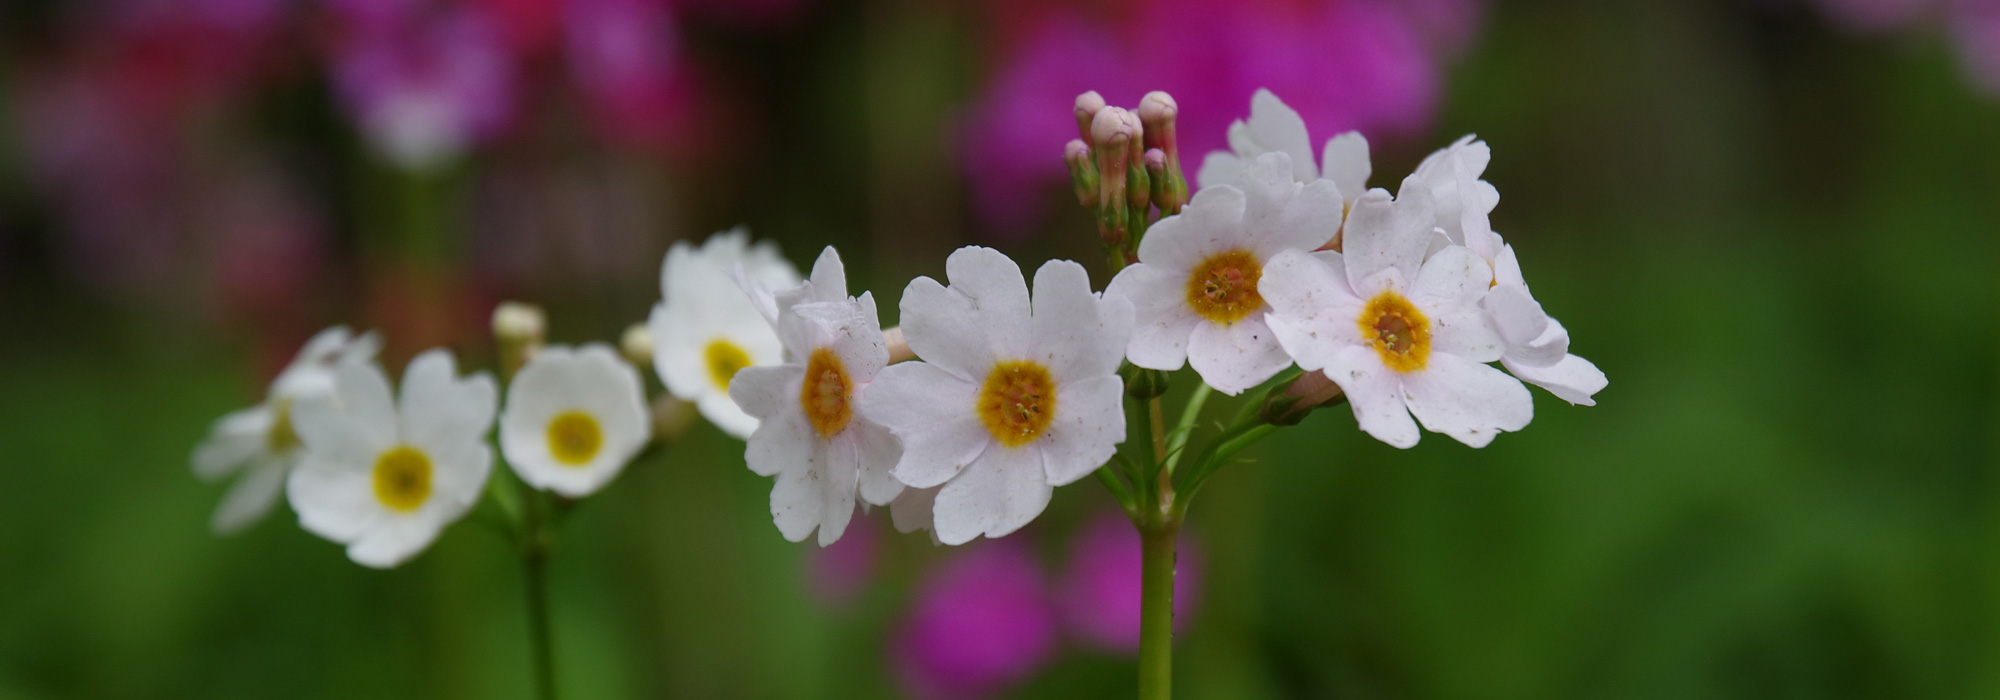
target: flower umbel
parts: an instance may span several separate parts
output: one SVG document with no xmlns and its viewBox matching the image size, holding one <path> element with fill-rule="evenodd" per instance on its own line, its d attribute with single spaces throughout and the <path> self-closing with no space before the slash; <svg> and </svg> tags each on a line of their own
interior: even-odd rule
<svg viewBox="0 0 2000 700">
<path fill-rule="evenodd" d="M 676 398 L 695 403 L 703 416 L 725 432 L 746 439 L 757 426 L 757 420 L 741 410 L 729 395 L 730 383 L 743 368 L 781 363 L 785 348 L 757 304 L 738 282 L 738 272 L 749 285 L 763 290 L 788 289 L 800 284 L 799 275 L 770 242 L 751 245 L 747 229 L 739 228 L 711 236 L 700 248 L 677 242 L 669 251 L 662 268 L 663 301 L 654 307 L 648 323 L 655 350 L 655 366 L 664 384 Z"/>
</svg>

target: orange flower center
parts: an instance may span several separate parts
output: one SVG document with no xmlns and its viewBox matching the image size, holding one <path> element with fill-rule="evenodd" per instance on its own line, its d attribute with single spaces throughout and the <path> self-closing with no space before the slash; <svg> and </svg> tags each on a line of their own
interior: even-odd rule
<svg viewBox="0 0 2000 700">
<path fill-rule="evenodd" d="M 547 427 L 547 438 L 551 454 L 558 462 L 571 467 L 581 467 L 586 465 L 598 454 L 604 442 L 602 429 L 598 421 L 590 414 L 579 410 L 569 410 L 552 417 Z"/>
<path fill-rule="evenodd" d="M 809 359 L 800 393 L 800 403 L 804 413 L 821 438 L 830 439 L 845 429 L 852 417 L 851 396 L 852 382 L 839 357 L 828 347 L 815 348 Z"/>
<path fill-rule="evenodd" d="M 1248 250 L 1233 249 L 1212 256 L 1194 268 L 1187 283 L 1187 303 L 1202 317 L 1216 323 L 1233 324 L 1261 308 L 1264 303 L 1257 288 L 1262 266 Z"/>
<path fill-rule="evenodd" d="M 380 454 L 373 468 L 373 482 L 375 494 L 380 503 L 392 510 L 405 513 L 416 511 L 426 502 L 432 489 L 433 466 L 429 457 L 422 451 L 407 445 L 399 445 Z"/>
<path fill-rule="evenodd" d="M 1055 383 L 1045 367 L 1032 361 L 1016 360 L 997 363 L 983 385 L 976 408 L 983 423 L 996 440 L 1008 447 L 1018 447 L 1033 441 L 1045 432 L 1053 420 L 1057 400 Z"/>
<path fill-rule="evenodd" d="M 1428 318 L 1403 296 L 1396 292 L 1384 290 L 1368 302 L 1358 321 L 1364 338 L 1376 349 L 1386 366 L 1398 372 L 1409 372 L 1424 369 L 1431 350 L 1432 330 Z"/>
</svg>

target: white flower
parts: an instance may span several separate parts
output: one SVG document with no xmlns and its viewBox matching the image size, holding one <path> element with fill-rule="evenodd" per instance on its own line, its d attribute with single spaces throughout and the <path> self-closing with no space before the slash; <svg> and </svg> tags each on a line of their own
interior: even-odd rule
<svg viewBox="0 0 2000 700">
<path fill-rule="evenodd" d="M 593 343 L 574 350 L 561 345 L 543 348 L 519 370 L 508 387 L 506 405 L 500 419 L 500 447 L 515 472 L 529 485 L 573 498 L 590 495 L 617 476 L 651 438 L 651 422 L 639 373 L 606 344 Z"/>
<path fill-rule="evenodd" d="M 1268 153 L 1258 157 L 1243 174 L 1240 187 L 1221 184 L 1200 190 L 1180 214 L 1162 219 L 1149 230 L 1139 245 L 1139 262 L 1124 268 L 1110 283 L 1105 294 L 1129 300 L 1135 309 L 1136 326 L 1126 351 L 1133 365 L 1167 371 L 1189 363 L 1209 386 L 1232 396 L 1263 382 L 1293 362 L 1266 325 L 1263 313 L 1269 309 L 1258 289 L 1265 263 L 1282 250 L 1312 250 L 1333 236 L 1342 221 L 1343 200 L 1334 182 L 1319 179 L 1303 185 L 1289 177 L 1290 160 L 1285 153 Z"/>
<path fill-rule="evenodd" d="M 417 356 L 405 371 L 400 397 L 392 397 L 389 379 L 375 363 L 345 363 L 336 369 L 331 393 L 298 401 L 293 415 L 306 455 L 287 481 L 287 493 L 304 529 L 346 546 L 350 559 L 378 569 L 395 566 L 426 548 L 445 525 L 462 517 L 478 500 L 492 468 L 493 456 L 484 439 L 493 424 L 497 386 L 484 371 L 460 380 L 451 353 L 438 348 Z"/>
<path fill-rule="evenodd" d="M 655 346 L 655 367 L 667 388 L 676 398 L 695 403 L 702 415 L 728 434 L 746 439 L 758 425 L 756 419 L 743 412 L 728 395 L 728 387 L 736 372 L 746 367 L 777 364 L 783 360 L 783 346 L 772 327 L 737 281 L 739 266 L 745 279 L 765 289 L 789 289 L 801 283 L 797 272 L 770 241 L 751 245 L 747 229 L 739 228 L 712 236 L 698 249 L 682 241 L 673 245 L 664 261 L 662 273 L 663 301 L 654 308 L 647 323 Z"/>
<path fill-rule="evenodd" d="M 1202 188 L 1224 185 L 1242 186 L 1249 165 L 1264 153 L 1281 152 L 1290 156 L 1292 178 L 1303 184 L 1322 178 L 1334 181 L 1349 207 L 1364 191 L 1372 168 L 1367 140 L 1357 131 L 1348 131 L 1325 142 L 1320 162 L 1315 166 L 1306 124 L 1299 115 L 1267 89 L 1259 89 L 1252 97 L 1250 119 L 1233 121 L 1227 135 L 1232 151 L 1216 151 L 1208 154 L 1197 174 L 1197 183 Z"/>
<path fill-rule="evenodd" d="M 291 416 L 295 402 L 304 397 L 322 395 L 331 392 L 334 367 L 343 362 L 365 362 L 372 359 L 380 347 L 379 337 L 372 333 L 352 335 L 346 327 L 332 327 L 313 336 L 272 383 L 262 404 L 227 414 L 215 422 L 208 438 L 195 449 L 191 461 L 195 475 L 209 482 L 242 473 L 211 517 L 210 527 L 217 534 L 234 534 L 267 515 L 279 500 L 287 476 L 300 457 L 301 447 Z"/>
<path fill-rule="evenodd" d="M 890 474 L 901 454 L 900 445 L 888 429 L 855 412 L 855 404 L 887 364 L 888 354 L 872 294 L 848 297 L 844 269 L 836 251 L 828 246 L 820 256 L 806 285 L 774 295 L 777 330 L 790 358 L 786 364 L 744 369 L 731 384 L 731 397 L 760 424 L 749 438 L 745 456 L 748 467 L 759 475 L 777 477 L 769 505 L 780 532 L 790 541 L 802 541 L 817 528 L 821 547 L 839 540 L 852 516 L 857 489 L 865 502 L 885 506 L 904 489 Z"/>
<path fill-rule="evenodd" d="M 1572 404 L 1594 405 L 1593 395 L 1608 385 L 1607 377 L 1592 363 L 1568 352 L 1569 337 L 1565 328 L 1547 314 L 1529 290 L 1513 248 L 1491 229 L 1489 214 L 1499 201 L 1498 191 L 1480 177 L 1490 160 L 1489 146 L 1469 135 L 1426 158 L 1415 174 L 1439 193 L 1436 225 L 1452 243 L 1463 245 L 1490 265 L 1495 279 L 1482 304 L 1506 345 L 1500 363 L 1518 378 L 1541 387 Z"/>
<path fill-rule="evenodd" d="M 1001 253 L 985 248 L 967 246 L 947 258 L 948 288 L 925 276 L 910 282 L 901 301 L 902 327 L 919 360 L 886 367 L 860 401 L 861 414 L 889 428 L 902 441 L 904 451 L 893 476 L 912 489 L 938 488 L 932 515 L 938 540 L 955 546 L 979 536 L 998 537 L 1013 532 L 1043 512 L 1054 487 L 1078 480 L 1108 460 L 1125 436 L 1121 379 L 1116 375 L 1132 325 L 1131 305 L 1120 297 L 1095 295 L 1083 267 L 1072 261 L 1049 261 L 1037 271 L 1032 299 L 1018 265 Z"/>
<path fill-rule="evenodd" d="M 1420 435 L 1411 414 L 1429 430 L 1446 434 L 1472 447 L 1486 446 L 1498 432 L 1519 430 L 1533 418 L 1532 398 L 1518 380 L 1488 365 L 1502 355 L 1502 341 L 1478 305 L 1493 280 L 1489 266 L 1462 246 L 1450 246 L 1425 260 L 1435 214 L 1428 187 L 1412 175 L 1394 201 L 1383 190 L 1371 190 L 1355 203 L 1344 252 L 1286 252 L 1274 257 L 1265 270 L 1264 295 L 1274 309 L 1266 318 L 1281 342 L 1304 370 L 1322 371 L 1346 392 L 1360 428 L 1386 443 L 1406 448 L 1417 444 Z"/>
</svg>

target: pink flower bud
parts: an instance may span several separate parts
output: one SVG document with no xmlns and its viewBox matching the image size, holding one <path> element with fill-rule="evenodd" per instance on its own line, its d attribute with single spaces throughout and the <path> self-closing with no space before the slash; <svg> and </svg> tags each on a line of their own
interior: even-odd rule
<svg viewBox="0 0 2000 700">
<path fill-rule="evenodd" d="M 1148 149 L 1161 149 L 1169 160 L 1177 161 L 1177 148 L 1175 136 L 1175 122 L 1178 112 L 1177 103 L 1167 92 L 1153 91 L 1144 96 L 1138 108 L 1139 117 L 1145 127 L 1145 144 Z"/>
<path fill-rule="evenodd" d="M 1097 113 L 1106 107 L 1106 101 L 1096 91 L 1088 91 L 1078 96 L 1075 101 L 1074 113 L 1080 138 L 1087 142 L 1092 141 L 1092 123 Z"/>
</svg>

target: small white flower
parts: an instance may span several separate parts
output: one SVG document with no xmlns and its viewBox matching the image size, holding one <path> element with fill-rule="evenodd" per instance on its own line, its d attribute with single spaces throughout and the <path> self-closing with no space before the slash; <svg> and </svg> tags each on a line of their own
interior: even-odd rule
<svg viewBox="0 0 2000 700">
<path fill-rule="evenodd" d="M 1265 271 L 1265 297 L 1273 307 L 1267 322 L 1303 370 L 1322 371 L 1346 392 L 1360 428 L 1390 445 L 1407 448 L 1419 442 L 1417 423 L 1477 448 L 1489 444 L 1498 432 L 1519 430 L 1533 418 L 1532 398 L 1517 379 L 1485 364 L 1501 358 L 1503 342 L 1479 305 L 1492 281 L 1491 267 L 1463 247 L 1452 245 L 1425 260 L 1436 213 L 1427 187 L 1413 175 L 1393 202 L 1387 192 L 1373 189 L 1356 201 L 1344 252 L 1284 252 L 1273 258 Z"/>
<path fill-rule="evenodd" d="M 508 387 L 506 405 L 500 419 L 500 447 L 515 472 L 529 485 L 573 498 L 590 495 L 617 476 L 651 438 L 651 423 L 639 373 L 606 344 L 592 343 L 575 350 L 562 346 L 545 347 L 523 366 Z"/>
<path fill-rule="evenodd" d="M 227 414 L 215 422 L 207 439 L 195 449 L 191 461 L 195 475 L 209 482 L 242 473 L 213 514 L 209 525 L 216 534 L 233 534 L 266 516 L 279 500 L 288 474 L 299 459 L 301 445 L 291 417 L 295 403 L 302 398 L 327 394 L 332 390 L 334 367 L 343 362 L 365 362 L 372 359 L 380 347 L 379 337 L 373 333 L 351 335 L 346 327 L 331 327 L 313 336 L 272 383 L 262 404 Z"/>
<path fill-rule="evenodd" d="M 790 358 L 786 364 L 744 369 L 731 384 L 731 397 L 760 424 L 749 438 L 745 456 L 748 467 L 759 475 L 777 477 L 769 502 L 776 525 L 788 541 L 802 541 L 817 528 L 821 547 L 839 540 L 852 516 L 857 489 L 863 501 L 875 505 L 888 505 L 904 488 L 891 474 L 902 449 L 888 429 L 855 412 L 855 404 L 887 364 L 888 354 L 872 293 L 848 297 L 844 269 L 836 251 L 828 246 L 820 256 L 806 285 L 774 295 L 777 331 Z"/>
<path fill-rule="evenodd" d="M 306 454 L 287 482 L 287 494 L 305 529 L 346 546 L 351 560 L 372 568 L 391 568 L 425 549 L 445 526 L 465 515 L 478 500 L 492 468 L 493 456 L 484 439 L 493 424 L 497 390 L 491 375 L 481 372 L 460 380 L 450 351 L 436 349 L 417 356 L 406 369 L 399 397 L 393 397 L 387 375 L 373 363 L 344 363 L 335 370 L 331 393 L 298 401 L 293 415 Z"/>
<path fill-rule="evenodd" d="M 1214 389 L 1232 396 L 1263 382 L 1293 362 L 1265 324 L 1264 314 L 1269 308 L 1258 289 L 1266 262 L 1283 250 L 1312 251 L 1335 234 L 1343 217 L 1343 201 L 1336 185 L 1324 179 L 1301 185 L 1290 177 L 1290 157 L 1280 152 L 1261 155 L 1249 166 L 1238 186 L 1220 185 L 1202 189 L 1179 215 L 1163 218 L 1149 230 L 1139 245 L 1139 262 L 1124 268 L 1110 283 L 1105 294 L 1131 301 L 1138 321 L 1126 352 L 1133 365 L 1169 371 L 1188 363 Z"/>
<path fill-rule="evenodd" d="M 699 249 L 678 241 L 667 254 L 662 271 L 663 302 L 655 306 L 647 322 L 654 344 L 656 369 L 670 393 L 681 400 L 694 402 L 702 415 L 729 435 L 746 439 L 758 425 L 756 419 L 743 412 L 729 396 L 728 387 L 736 372 L 746 367 L 777 364 L 783 360 L 783 347 L 770 323 L 737 281 L 739 274 L 750 283 L 764 289 L 789 289 L 800 284 L 799 274 L 768 240 L 751 246 L 747 230 L 741 227 L 711 236 Z"/>
<path fill-rule="evenodd" d="M 1570 339 L 1565 328 L 1547 313 L 1529 291 L 1513 247 L 1491 228 L 1489 215 L 1500 199 L 1496 189 L 1480 177 L 1490 160 L 1489 146 L 1469 135 L 1426 158 L 1415 174 L 1437 191 L 1441 186 L 1446 195 L 1438 197 L 1437 226 L 1453 244 L 1463 245 L 1490 265 L 1495 279 L 1482 304 L 1506 345 L 1500 363 L 1518 378 L 1541 387 L 1572 404 L 1594 405 L 1593 395 L 1608 385 L 1607 377 L 1592 363 L 1568 352 Z"/>
<path fill-rule="evenodd" d="M 1241 186 L 1251 164 L 1261 155 L 1274 152 L 1286 153 L 1291 159 L 1292 179 L 1304 184 L 1321 178 L 1334 181 L 1349 207 L 1364 191 L 1372 168 L 1367 141 L 1358 131 L 1348 131 L 1326 141 L 1318 166 L 1314 163 L 1308 132 L 1303 118 L 1267 89 L 1259 89 L 1252 97 L 1250 119 L 1233 121 L 1227 135 L 1231 150 L 1208 153 L 1197 175 L 1197 183 L 1202 188 L 1224 185 Z"/>
<path fill-rule="evenodd" d="M 924 276 L 909 283 L 901 302 L 903 326 L 912 350 L 922 359 L 886 367 L 860 401 L 861 414 L 889 428 L 902 441 L 904 451 L 893 476 L 914 490 L 938 487 L 932 516 L 939 541 L 956 546 L 979 536 L 1002 537 L 1031 521 L 1047 506 L 1053 487 L 1079 480 L 1108 460 L 1125 437 L 1122 382 L 1116 372 L 1131 330 L 1132 306 L 1121 297 L 1093 294 L 1084 268 L 1072 261 L 1049 261 L 1037 271 L 1032 298 L 1020 268 L 1002 253 L 985 248 L 967 246 L 947 258 L 948 287 Z"/>
</svg>

